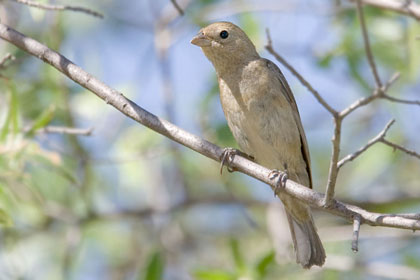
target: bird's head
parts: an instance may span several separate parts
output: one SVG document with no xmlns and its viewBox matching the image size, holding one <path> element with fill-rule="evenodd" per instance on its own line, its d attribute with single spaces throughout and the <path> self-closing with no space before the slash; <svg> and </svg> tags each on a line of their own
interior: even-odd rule
<svg viewBox="0 0 420 280">
<path fill-rule="evenodd" d="M 229 22 L 215 22 L 201 29 L 197 35 L 191 40 L 191 43 L 200 47 L 201 47 L 204 53 L 213 64 L 218 72 L 235 65 L 244 64 L 254 59 L 259 58 L 259 56 L 253 44 L 246 34 L 237 26 Z"/>
</svg>

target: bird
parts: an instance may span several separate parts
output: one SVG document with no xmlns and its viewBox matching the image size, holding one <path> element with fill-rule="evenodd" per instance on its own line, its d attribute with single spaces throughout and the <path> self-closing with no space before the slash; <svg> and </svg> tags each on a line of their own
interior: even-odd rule
<svg viewBox="0 0 420 280">
<path fill-rule="evenodd" d="M 213 65 L 217 74 L 221 104 L 229 127 L 241 151 L 251 156 L 255 162 L 273 170 L 283 170 L 283 174 L 287 174 L 288 178 L 312 189 L 312 182 L 309 149 L 295 98 L 283 74 L 276 64 L 267 59 L 260 57 L 253 43 L 242 29 L 231 22 L 222 21 L 213 23 L 203 28 L 192 38 L 191 43 L 201 48 L 204 54 Z M 326 256 L 325 251 L 316 229 L 310 207 L 297 199 L 284 192 L 279 192 L 278 195 L 285 208 L 295 252 L 296 262 L 304 268 L 309 268 L 314 265 L 321 266 L 325 263 Z"/>
</svg>

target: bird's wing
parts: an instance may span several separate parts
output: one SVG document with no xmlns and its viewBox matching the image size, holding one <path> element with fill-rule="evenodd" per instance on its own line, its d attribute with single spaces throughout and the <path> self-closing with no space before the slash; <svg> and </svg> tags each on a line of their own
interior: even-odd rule
<svg viewBox="0 0 420 280">
<path fill-rule="evenodd" d="M 297 105 L 293 94 L 283 74 L 276 64 L 267 59 L 263 59 L 266 63 L 269 70 L 275 73 L 279 81 L 282 88 L 281 92 L 283 93 L 285 97 L 289 102 L 294 110 L 293 109 L 294 114 L 293 116 L 299 131 L 301 140 L 301 145 L 302 155 L 307 165 L 307 170 L 309 178 L 310 186 L 308 187 L 312 188 L 312 178 L 310 164 L 310 157 L 308 144 L 300 117 Z"/>
</svg>

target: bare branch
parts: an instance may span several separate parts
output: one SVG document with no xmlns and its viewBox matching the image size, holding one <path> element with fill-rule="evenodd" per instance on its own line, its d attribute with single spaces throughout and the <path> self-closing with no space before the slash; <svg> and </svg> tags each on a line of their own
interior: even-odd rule
<svg viewBox="0 0 420 280">
<path fill-rule="evenodd" d="M 350 161 L 352 161 L 355 159 L 369 148 L 375 144 L 383 140 L 386 135 L 387 132 L 394 123 L 395 121 L 394 119 L 389 121 L 382 131 L 376 136 L 370 140 L 367 144 L 360 148 L 355 152 L 351 154 L 348 155 L 339 161 L 337 165 L 339 169 L 345 164 Z"/>
<path fill-rule="evenodd" d="M 410 150 L 400 145 L 391 142 L 385 139 L 386 135 L 386 134 L 392 125 L 394 124 L 395 120 L 390 120 L 384 128 L 378 135 L 373 138 L 365 145 L 353 153 L 348 155 L 339 161 L 337 165 L 339 169 L 346 163 L 355 159 L 364 152 L 372 146 L 377 143 L 380 142 L 393 148 L 401 151 L 407 154 L 417 158 L 420 159 L 420 154 L 412 150 Z"/>
<path fill-rule="evenodd" d="M 369 5 L 384 9 L 390 10 L 399 13 L 411 16 L 417 20 L 420 20 L 420 6 L 413 1 L 409 1 L 387 0 L 362 0 L 363 4 Z M 358 1 L 356 0 L 349 0 L 352 2 Z"/>
<path fill-rule="evenodd" d="M 78 12 L 80 12 L 91 15 L 96 17 L 103 18 L 103 14 L 100 13 L 87 8 L 77 6 L 65 5 L 59 5 L 43 4 L 30 0 L 12 0 L 14 1 L 28 6 L 46 10 L 55 10 L 53 11 L 68 10 Z"/>
<path fill-rule="evenodd" d="M 406 153 L 407 154 L 417 158 L 420 159 L 420 154 L 412 150 L 410 150 L 402 146 L 391 142 L 385 139 L 382 139 L 379 141 L 397 150 L 399 150 Z"/>
<path fill-rule="evenodd" d="M 373 91 L 373 94 L 366 97 L 363 97 L 357 100 L 339 113 L 340 118 L 344 118 L 351 113 L 357 109 L 370 103 L 376 99 L 379 98 L 386 98 L 386 93 L 389 89 L 398 79 L 400 75 L 398 72 L 394 73 L 391 77 L 382 88 L 382 89 Z"/>
<path fill-rule="evenodd" d="M 365 20 L 363 12 L 362 4 L 361 0 L 356 0 L 357 6 L 357 11 L 361 27 L 363 37 L 364 41 L 364 45 L 368 61 L 372 72 L 375 79 L 377 89 L 382 89 L 382 83 L 380 79 L 374 59 L 371 49 L 369 38 L 367 31 Z"/>
<path fill-rule="evenodd" d="M 397 98 L 390 96 L 386 93 L 392 84 L 396 82 L 400 76 L 400 72 L 396 72 L 384 86 L 382 91 L 379 92 L 379 97 L 393 102 L 405 104 L 414 105 L 419 105 L 420 107 L 420 100 L 406 100 Z"/>
<path fill-rule="evenodd" d="M 171 0 L 171 2 L 176 10 L 177 10 L 180 15 L 182 16 L 184 15 L 184 11 L 183 10 L 179 5 L 176 0 Z"/>
<path fill-rule="evenodd" d="M 273 49 L 271 37 L 268 29 L 266 29 L 267 39 L 267 43 L 265 47 L 268 52 L 274 56 L 277 60 L 279 62 L 285 66 L 301 83 L 303 85 L 310 91 L 321 105 L 334 116 L 338 114 L 338 112 L 331 107 L 312 86 L 308 81 L 304 79 L 302 75 L 298 72 L 281 56 Z"/>
<path fill-rule="evenodd" d="M 337 164 L 340 152 L 341 130 L 342 118 L 338 117 L 334 117 L 334 125 L 335 125 L 333 138 L 332 139 L 332 153 L 330 163 L 329 173 L 327 183 L 326 194 L 324 202 L 324 205 L 328 207 L 331 203 L 334 196 L 336 183 L 338 174 L 338 169 Z"/>
<path fill-rule="evenodd" d="M 369 96 L 360 98 L 353 103 L 342 111 L 341 111 L 339 115 L 343 118 L 350 114 L 351 113 L 358 108 L 366 105 L 370 103 L 377 98 L 379 97 L 375 95 L 371 95 Z"/>
<path fill-rule="evenodd" d="M 393 97 L 386 94 L 383 94 L 381 97 L 381 98 L 386 99 L 393 102 L 407 104 L 412 105 L 416 105 L 420 106 L 420 100 L 406 100 Z"/>
<path fill-rule="evenodd" d="M 21 49 L 53 66 L 55 68 L 74 81 L 95 94 L 100 98 L 134 120 L 167 137 L 191 149 L 219 162 L 223 153 L 223 149 L 199 137 L 181 129 L 171 123 L 152 114 L 143 109 L 127 98 L 121 93 L 111 88 L 76 65 L 63 56 L 35 40 L 25 36 L 11 28 L 5 25 L 0 23 L 0 37 Z M 281 190 L 305 203 L 310 206 L 318 208 L 351 221 L 356 215 L 360 215 L 362 223 L 378 226 L 392 227 L 415 230 L 420 230 L 420 220 L 409 219 L 397 214 L 383 214 L 370 212 L 355 206 L 332 200 L 329 207 L 324 207 L 325 196 L 324 195 L 297 183 L 291 180 L 287 180 L 286 184 Z M 272 190 L 276 189 L 277 184 L 276 180 L 270 180 L 269 175 L 273 171 L 240 156 L 236 156 L 232 159 L 231 166 L 239 171 L 255 178 L 271 186 Z"/>
<path fill-rule="evenodd" d="M 352 248 L 353 252 L 358 252 L 358 244 L 360 228 L 361 223 L 361 219 L 359 215 L 355 215 L 353 222 L 353 233 L 352 244 Z"/>
<path fill-rule="evenodd" d="M 68 127 L 54 126 L 47 126 L 40 129 L 36 130 L 36 133 L 50 133 L 63 134 L 76 135 L 89 136 L 93 133 L 93 128 L 89 128 L 85 129 Z"/>
<path fill-rule="evenodd" d="M 399 72 L 395 72 L 391 77 L 385 84 L 382 91 L 383 93 L 387 92 L 390 87 L 400 78 L 400 74 Z"/>
</svg>

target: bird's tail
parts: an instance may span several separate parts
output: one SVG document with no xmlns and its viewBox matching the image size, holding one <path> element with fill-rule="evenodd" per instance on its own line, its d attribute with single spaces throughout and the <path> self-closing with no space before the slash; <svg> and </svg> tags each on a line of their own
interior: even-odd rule
<svg viewBox="0 0 420 280">
<path fill-rule="evenodd" d="M 303 222 L 301 222 L 293 218 L 291 214 L 286 211 L 287 216 L 292 237 L 293 241 L 296 258 L 297 263 L 301 264 L 305 268 L 309 268 L 314 265 L 321 266 L 324 264 L 326 256 L 324 249 L 311 216 L 310 215 L 310 219 L 308 219 Z"/>
</svg>

